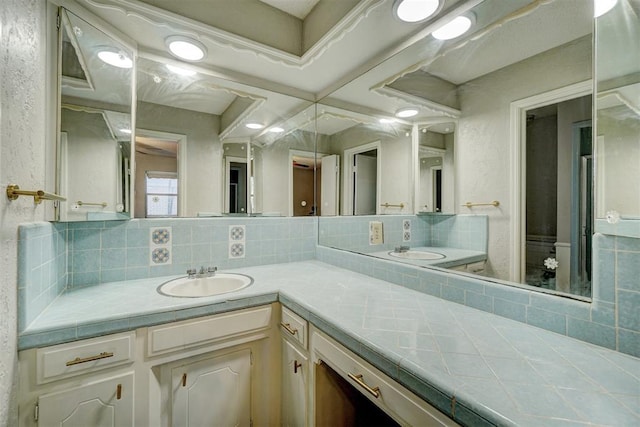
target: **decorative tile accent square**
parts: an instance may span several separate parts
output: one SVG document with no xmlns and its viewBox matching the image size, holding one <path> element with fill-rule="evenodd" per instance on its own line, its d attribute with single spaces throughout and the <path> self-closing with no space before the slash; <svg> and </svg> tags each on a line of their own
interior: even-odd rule
<svg viewBox="0 0 640 427">
<path fill-rule="evenodd" d="M 244 258 L 245 256 L 245 244 L 243 243 L 236 243 L 230 242 L 229 245 L 229 258 Z"/>
<path fill-rule="evenodd" d="M 404 220 L 403 221 L 403 230 L 406 231 L 411 231 L 411 220 L 407 219 L 406 219 Z"/>
<path fill-rule="evenodd" d="M 150 246 L 162 246 L 171 244 L 171 234 L 172 232 L 171 227 L 158 227 L 150 229 Z"/>
<path fill-rule="evenodd" d="M 245 226 L 243 225 L 231 225 L 233 226 L 229 226 L 229 239 L 230 241 L 239 242 L 244 242 L 245 240 Z"/>
<path fill-rule="evenodd" d="M 409 231 L 404 231 L 403 234 L 403 242 L 406 242 L 411 241 L 411 232 Z"/>
<path fill-rule="evenodd" d="M 171 256 L 171 250 L 166 247 L 160 247 L 152 250 L 151 253 L 151 265 L 166 265 L 171 264 L 172 259 Z"/>
</svg>

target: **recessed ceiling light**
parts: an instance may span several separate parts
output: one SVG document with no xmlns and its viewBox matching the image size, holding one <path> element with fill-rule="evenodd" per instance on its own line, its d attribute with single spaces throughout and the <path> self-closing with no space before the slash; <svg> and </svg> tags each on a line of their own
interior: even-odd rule
<svg viewBox="0 0 640 427">
<path fill-rule="evenodd" d="M 256 130 L 264 128 L 264 125 L 259 123 L 253 122 L 248 122 L 250 123 L 246 123 L 245 125 L 247 128 Z"/>
<path fill-rule="evenodd" d="M 170 64 L 166 64 L 167 69 L 168 69 L 174 73 L 177 74 L 185 76 L 192 76 L 196 74 L 196 72 L 192 70 L 187 69 Z"/>
<path fill-rule="evenodd" d="M 397 111 L 395 115 L 400 118 L 407 118 L 412 117 L 417 115 L 419 111 L 415 108 L 414 107 L 410 107 L 408 108 L 404 108 Z"/>
<path fill-rule="evenodd" d="M 171 36 L 166 39 L 166 44 L 170 52 L 175 56 L 181 59 L 191 61 L 200 61 L 205 57 L 206 49 L 203 44 L 195 40 L 181 36 Z"/>
<path fill-rule="evenodd" d="M 119 129 L 120 132 L 126 134 L 130 134 L 133 132 L 129 129 L 125 128 L 123 128 Z"/>
<path fill-rule="evenodd" d="M 594 16 L 595 18 L 599 17 L 603 15 L 609 11 L 617 4 L 617 0 L 594 0 Z"/>
<path fill-rule="evenodd" d="M 453 39 L 467 32 L 471 28 L 472 24 L 472 19 L 467 16 L 459 16 L 454 19 L 448 23 L 433 32 L 432 35 L 435 38 L 439 40 L 448 40 Z"/>
<path fill-rule="evenodd" d="M 440 0 L 396 0 L 393 6 L 393 10 L 396 17 L 404 22 L 413 23 L 422 21 L 434 15 L 440 9 L 441 5 Z"/>
<path fill-rule="evenodd" d="M 394 119 L 384 118 L 380 118 L 379 121 L 379 123 L 384 124 L 390 124 L 395 122 L 395 120 Z"/>
<path fill-rule="evenodd" d="M 121 68 L 132 68 L 133 62 L 124 52 L 120 51 L 110 48 L 106 48 L 99 51 L 97 55 L 104 62 L 110 65 Z"/>
<path fill-rule="evenodd" d="M 269 132 L 276 133 L 280 133 L 284 132 L 284 129 L 280 127 L 273 127 L 269 129 Z"/>
</svg>

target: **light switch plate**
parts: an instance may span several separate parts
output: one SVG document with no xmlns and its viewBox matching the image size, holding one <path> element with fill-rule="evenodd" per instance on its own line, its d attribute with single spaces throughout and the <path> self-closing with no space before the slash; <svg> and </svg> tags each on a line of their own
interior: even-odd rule
<svg viewBox="0 0 640 427">
<path fill-rule="evenodd" d="M 383 223 L 380 221 L 369 221 L 369 241 L 370 245 L 376 245 L 383 244 L 384 240 L 383 227 Z"/>
</svg>

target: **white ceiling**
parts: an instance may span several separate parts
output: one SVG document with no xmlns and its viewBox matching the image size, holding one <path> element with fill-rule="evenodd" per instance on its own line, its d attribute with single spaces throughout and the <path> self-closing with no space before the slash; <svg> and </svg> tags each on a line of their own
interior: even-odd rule
<svg viewBox="0 0 640 427">
<path fill-rule="evenodd" d="M 249 120 L 259 121 L 268 126 L 284 126 L 288 131 L 296 126 L 311 130 L 311 123 L 291 119 L 300 115 L 313 100 L 330 95 L 321 102 L 355 111 L 374 121 L 381 117 L 392 117 L 397 109 L 419 102 L 421 112 L 414 120 L 422 124 L 434 118 L 457 115 L 455 109 L 441 108 L 427 99 L 388 90 L 387 85 L 414 71 L 421 70 L 458 85 L 590 33 L 592 24 L 590 1 L 583 0 L 446 0 L 442 12 L 431 21 L 419 24 L 404 24 L 392 16 L 393 0 L 361 0 L 315 47 L 300 57 L 189 19 L 183 19 L 158 7 L 163 1 L 154 1 L 155 6 L 132 0 L 74 0 L 82 7 L 113 25 L 124 36 L 136 41 L 142 65 L 146 61 L 180 63 L 166 52 L 165 40 L 169 35 L 182 34 L 201 41 L 208 50 L 208 57 L 200 63 L 180 65 L 198 71 L 198 77 L 191 80 L 173 79 L 164 71 L 162 89 L 152 79 L 161 72 L 141 68 L 139 96 L 141 100 L 221 115 L 238 95 L 259 100 L 233 127 L 227 137 L 247 137 L 273 140 L 276 136 L 244 129 L 243 123 Z M 429 35 L 431 31 L 458 14 L 470 10 L 476 15 L 476 25 L 468 36 L 448 42 L 437 41 Z M 318 120 L 319 132 L 327 134 L 339 132 L 364 120 L 326 113 Z M 259 0 L 293 15 L 303 16 L 321 0 Z M 256 15 L 254 25 L 273 26 Z"/>
<path fill-rule="evenodd" d="M 296 17 L 299 19 L 304 20 L 309 13 L 313 8 L 320 0 L 260 0 L 260 1 L 278 9 Z"/>
</svg>

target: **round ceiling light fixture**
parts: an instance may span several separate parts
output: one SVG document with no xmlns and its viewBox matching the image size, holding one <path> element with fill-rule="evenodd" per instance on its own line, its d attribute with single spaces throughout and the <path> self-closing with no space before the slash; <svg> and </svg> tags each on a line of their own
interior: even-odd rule
<svg viewBox="0 0 640 427">
<path fill-rule="evenodd" d="M 104 62 L 110 65 L 120 68 L 128 69 L 133 67 L 133 62 L 131 58 L 123 52 L 112 48 L 102 48 L 97 54 L 100 59 Z"/>
<path fill-rule="evenodd" d="M 419 112 L 417 108 L 413 107 L 409 107 L 407 108 L 403 108 L 399 110 L 395 113 L 396 117 L 403 118 L 408 118 L 416 116 Z"/>
<path fill-rule="evenodd" d="M 131 129 L 125 128 L 121 128 L 118 130 L 122 133 L 127 134 L 132 134 L 132 133 Z"/>
<path fill-rule="evenodd" d="M 280 127 L 273 127 L 269 129 L 269 132 L 276 133 L 280 133 L 284 132 L 284 129 Z"/>
<path fill-rule="evenodd" d="M 594 0 L 594 17 L 597 18 L 603 15 L 608 12 L 617 4 L 617 0 Z"/>
<path fill-rule="evenodd" d="M 166 45 L 172 55 L 184 60 L 191 61 L 201 61 L 206 55 L 206 48 L 202 43 L 184 36 L 171 36 L 166 39 Z"/>
<path fill-rule="evenodd" d="M 195 71 L 187 69 L 177 66 L 170 64 L 166 64 L 166 68 L 170 70 L 172 72 L 179 75 L 186 76 L 192 76 L 198 73 L 195 72 Z"/>
<path fill-rule="evenodd" d="M 246 123 L 245 126 L 250 129 L 257 130 L 264 128 L 264 125 L 256 122 L 248 122 L 250 123 Z"/>
<path fill-rule="evenodd" d="M 471 27 L 473 23 L 472 15 L 462 15 L 455 18 L 451 21 L 436 30 L 431 33 L 433 37 L 439 40 L 450 40 L 460 36 L 468 31 Z"/>
<path fill-rule="evenodd" d="M 384 124 L 390 124 L 395 122 L 395 120 L 394 119 L 386 118 L 380 118 L 379 121 L 379 123 Z"/>
<path fill-rule="evenodd" d="M 423 21 L 436 14 L 441 9 L 442 5 L 441 0 L 397 0 L 394 2 L 393 9 L 394 15 L 403 22 L 414 23 Z"/>
</svg>

